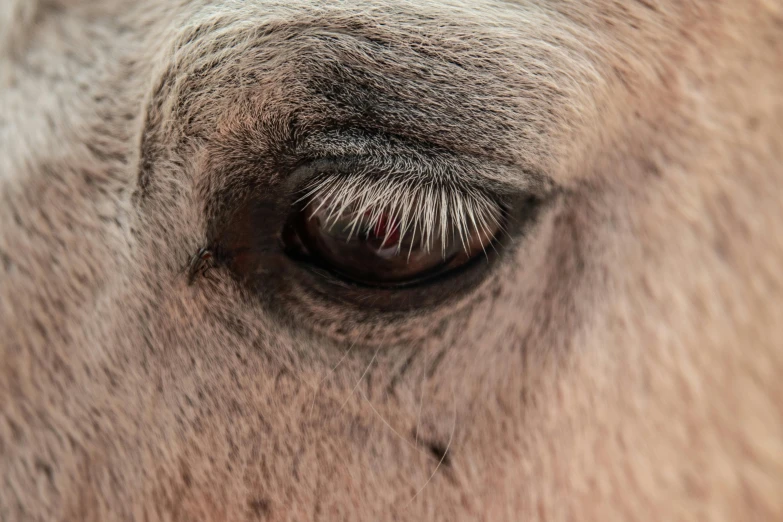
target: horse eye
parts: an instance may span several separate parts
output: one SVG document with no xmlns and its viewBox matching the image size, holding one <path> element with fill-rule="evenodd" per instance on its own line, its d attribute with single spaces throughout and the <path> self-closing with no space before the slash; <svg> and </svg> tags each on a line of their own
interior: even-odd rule
<svg viewBox="0 0 783 522">
<path fill-rule="evenodd" d="M 499 231 L 497 224 L 470 227 L 438 222 L 436 227 L 411 219 L 407 222 L 399 216 L 380 209 L 357 209 L 329 199 L 314 197 L 291 218 L 285 240 L 287 250 L 298 254 L 314 264 L 328 269 L 345 279 L 370 286 L 402 286 L 420 282 L 463 265 L 478 255 L 483 255 Z"/>
</svg>

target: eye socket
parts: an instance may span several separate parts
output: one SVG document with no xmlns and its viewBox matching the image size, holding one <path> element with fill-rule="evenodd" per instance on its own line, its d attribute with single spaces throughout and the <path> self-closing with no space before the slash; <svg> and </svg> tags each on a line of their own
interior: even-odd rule
<svg viewBox="0 0 783 522">
<path fill-rule="evenodd" d="M 449 217 L 448 209 L 431 206 L 418 213 L 428 216 L 423 219 L 414 218 L 415 209 L 422 205 L 411 204 L 412 211 L 402 212 L 398 206 L 381 204 L 371 205 L 361 201 L 346 205 L 341 198 L 314 195 L 290 219 L 283 239 L 287 250 L 319 266 L 329 269 L 347 280 L 369 286 L 384 287 L 406 286 L 424 281 L 461 266 L 478 256 L 484 255 L 501 229 L 496 214 L 489 220 L 484 214 L 472 215 L 473 223 L 464 223 L 459 219 L 470 219 L 468 215 Z"/>
</svg>

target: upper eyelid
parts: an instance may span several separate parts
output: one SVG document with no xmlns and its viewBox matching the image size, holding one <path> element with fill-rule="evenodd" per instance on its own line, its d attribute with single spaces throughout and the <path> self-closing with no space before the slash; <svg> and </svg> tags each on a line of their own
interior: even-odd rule
<svg viewBox="0 0 783 522">
<path fill-rule="evenodd" d="M 460 193 L 468 196 L 472 194 L 477 195 L 480 199 L 500 204 L 508 194 L 528 193 L 516 187 L 499 183 L 477 182 L 474 174 L 467 170 L 450 170 L 441 163 L 434 167 L 406 157 L 385 156 L 381 158 L 373 157 L 323 158 L 307 162 L 297 168 L 291 175 L 288 181 L 291 191 L 291 203 L 295 205 L 304 201 L 318 192 L 315 186 L 325 187 L 325 180 L 334 185 L 339 179 L 344 190 L 351 190 L 349 184 L 353 187 L 352 191 L 363 192 L 370 186 L 384 185 L 390 189 L 395 188 L 400 192 L 424 194 L 428 188 L 434 187 L 442 189 L 450 193 Z"/>
<path fill-rule="evenodd" d="M 374 155 L 333 157 L 329 156 L 303 161 L 289 173 L 287 181 L 294 203 L 301 198 L 303 189 L 317 178 L 326 174 L 353 176 L 382 177 L 408 187 L 421 188 L 433 184 L 445 185 L 468 192 L 475 191 L 484 193 L 492 199 L 503 200 L 509 196 L 522 195 L 542 197 L 556 188 L 550 179 L 545 176 L 502 165 L 489 161 L 467 161 L 462 158 L 434 157 L 388 154 Z M 494 176 L 485 175 L 490 171 Z"/>
<path fill-rule="evenodd" d="M 405 137 L 376 131 L 369 132 L 359 128 L 354 127 L 346 129 L 333 129 L 307 135 L 296 146 L 296 156 L 307 159 L 300 163 L 297 170 L 332 170 L 348 174 L 373 170 L 390 175 L 400 175 L 418 183 L 443 180 L 478 188 L 497 195 L 525 193 L 540 196 L 554 188 L 553 180 L 532 165 L 509 164 L 489 156 L 481 156 L 410 140 Z"/>
</svg>

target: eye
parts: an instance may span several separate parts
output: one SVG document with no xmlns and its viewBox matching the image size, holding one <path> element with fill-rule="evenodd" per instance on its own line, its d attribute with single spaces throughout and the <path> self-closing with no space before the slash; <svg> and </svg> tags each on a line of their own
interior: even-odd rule
<svg viewBox="0 0 783 522">
<path fill-rule="evenodd" d="M 500 230 L 498 206 L 483 199 L 478 206 L 468 197 L 441 189 L 417 191 L 410 188 L 379 185 L 357 189 L 356 183 L 339 186 L 321 186 L 319 190 L 311 190 L 302 207 L 291 216 L 284 240 L 288 250 L 321 267 L 329 269 L 344 279 L 370 286 L 403 286 L 425 281 L 463 265 L 494 247 L 493 243 Z"/>
</svg>

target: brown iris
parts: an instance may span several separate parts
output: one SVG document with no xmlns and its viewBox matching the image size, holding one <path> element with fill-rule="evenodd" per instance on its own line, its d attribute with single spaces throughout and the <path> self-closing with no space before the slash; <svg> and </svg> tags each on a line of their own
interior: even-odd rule
<svg viewBox="0 0 783 522">
<path fill-rule="evenodd" d="M 407 223 L 397 215 L 372 208 L 358 211 L 354 208 L 340 208 L 327 199 L 313 197 L 291 221 L 285 241 L 289 250 L 294 250 L 349 280 L 375 286 L 396 286 L 418 282 L 457 267 L 484 253 L 499 231 L 497 226 L 478 228 L 456 227 L 448 223 L 426 228 L 410 218 Z"/>
</svg>

